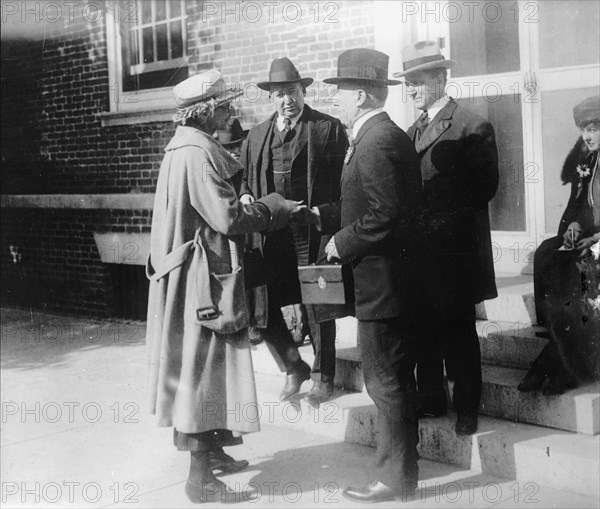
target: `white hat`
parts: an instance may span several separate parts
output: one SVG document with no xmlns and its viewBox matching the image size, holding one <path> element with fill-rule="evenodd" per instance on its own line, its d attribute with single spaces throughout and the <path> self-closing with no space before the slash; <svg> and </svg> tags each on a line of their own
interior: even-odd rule
<svg viewBox="0 0 600 509">
<path fill-rule="evenodd" d="M 403 71 L 399 72 L 393 73 L 393 77 L 401 77 L 414 72 L 427 70 L 437 68 L 453 68 L 457 61 L 445 59 L 440 50 L 438 44 L 434 41 L 420 41 L 406 47 L 401 51 L 403 64 Z"/>
<path fill-rule="evenodd" d="M 178 108 L 185 108 L 196 103 L 210 99 L 215 99 L 219 103 L 229 102 L 244 93 L 240 90 L 236 91 L 227 88 L 221 72 L 215 69 L 212 69 L 193 76 L 176 85 L 173 90 L 175 97 L 175 101 Z"/>
</svg>

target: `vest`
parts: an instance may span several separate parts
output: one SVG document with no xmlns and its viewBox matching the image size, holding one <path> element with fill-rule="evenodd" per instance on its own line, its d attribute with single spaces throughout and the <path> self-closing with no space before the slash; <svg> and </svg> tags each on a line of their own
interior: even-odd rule
<svg viewBox="0 0 600 509">
<path fill-rule="evenodd" d="M 307 150 L 306 145 L 294 160 L 293 156 L 295 152 L 296 142 L 303 130 L 307 128 L 306 122 L 299 121 L 287 134 L 286 138 L 282 141 L 274 118 L 270 146 L 269 163 L 267 175 L 268 192 L 276 192 L 285 198 L 304 202 L 304 204 L 308 204 L 307 159 Z M 298 263 L 302 265 L 308 265 L 309 233 L 309 226 L 290 223 L 289 227 L 292 231 Z"/>
</svg>

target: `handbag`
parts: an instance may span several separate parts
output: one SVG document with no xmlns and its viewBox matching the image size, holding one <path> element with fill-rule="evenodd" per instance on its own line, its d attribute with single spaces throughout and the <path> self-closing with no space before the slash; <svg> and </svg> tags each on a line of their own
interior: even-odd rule
<svg viewBox="0 0 600 509">
<path fill-rule="evenodd" d="M 196 319 L 198 324 L 221 334 L 234 333 L 248 327 L 248 320 L 245 296 L 244 274 L 235 254 L 231 256 L 232 273 L 216 274 L 211 272 L 206 253 L 200 237 L 200 229 L 197 229 L 192 247 L 194 256 L 189 270 L 193 271 Z M 237 252 L 237 245 L 229 238 L 229 252 L 233 254 Z"/>
</svg>

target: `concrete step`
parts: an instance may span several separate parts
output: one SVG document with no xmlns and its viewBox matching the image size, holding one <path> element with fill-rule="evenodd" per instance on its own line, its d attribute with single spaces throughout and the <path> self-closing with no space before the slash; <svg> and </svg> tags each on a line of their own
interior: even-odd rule
<svg viewBox="0 0 600 509">
<path fill-rule="evenodd" d="M 522 393 L 517 390 L 518 385 L 525 375 L 530 363 L 542 349 L 546 341 L 531 334 L 535 327 L 524 328 L 517 325 L 511 328 L 503 324 L 503 330 L 485 326 L 496 322 L 483 322 L 478 324 L 484 362 L 493 362 L 497 365 L 485 364 L 481 367 L 483 379 L 480 413 L 510 421 L 527 423 L 592 435 L 600 433 L 600 388 L 598 384 L 588 384 L 555 396 L 545 396 L 538 391 Z M 359 349 L 344 342 L 337 346 L 335 387 L 348 391 L 365 391 Z M 284 384 L 284 376 L 269 348 L 264 342 L 253 348 L 253 359 L 256 372 L 274 375 L 274 386 L 280 391 Z M 299 348 L 302 358 L 311 366 L 314 359 L 311 345 L 307 344 Z"/>
<path fill-rule="evenodd" d="M 600 434 L 600 384 L 594 383 L 588 384 L 569 390 L 562 395 L 546 396 L 539 391 L 523 393 L 517 390 L 518 385 L 525 375 L 526 370 L 492 366 L 483 366 L 482 374 L 483 380 L 481 405 L 480 412 L 486 415 L 503 418 L 511 421 L 534 424 L 569 431 L 592 435 Z"/>
<path fill-rule="evenodd" d="M 484 320 L 536 324 L 535 305 L 533 287 L 533 275 L 496 274 L 496 282 L 499 296 L 494 299 L 482 302 L 476 306 L 477 318 Z"/>
<path fill-rule="evenodd" d="M 549 340 L 536 336 L 536 332 L 545 332 L 545 328 L 525 323 L 478 320 L 476 326 L 480 341 L 482 363 L 518 368 L 529 369 L 531 363 L 546 345 Z"/>
<path fill-rule="evenodd" d="M 481 416 L 478 433 L 470 437 L 457 436 L 454 431 L 456 416 L 452 413 L 445 417 L 422 419 L 419 424 L 419 450 L 422 458 L 456 465 L 479 472 L 552 487 L 586 495 L 600 496 L 597 480 L 600 474 L 600 437 L 573 433 Z M 279 377 L 265 374 L 257 374 L 257 386 L 260 420 L 265 423 L 372 447 L 376 446 L 376 408 L 367 394 L 337 391 L 333 399 L 316 409 L 307 404 L 302 398 L 310 388 L 309 383 L 304 384 L 299 395 L 284 403 L 278 401 Z"/>
</svg>

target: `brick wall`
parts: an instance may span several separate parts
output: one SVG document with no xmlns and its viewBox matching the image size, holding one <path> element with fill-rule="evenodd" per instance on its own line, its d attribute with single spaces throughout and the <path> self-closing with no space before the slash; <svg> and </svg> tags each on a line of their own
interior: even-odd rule
<svg viewBox="0 0 600 509">
<path fill-rule="evenodd" d="M 103 127 L 98 114 L 109 111 L 109 92 L 106 28 L 103 22 L 92 22 L 76 16 L 51 25 L 42 40 L 4 40 L 2 44 L 2 194 L 20 194 L 153 193 L 164 147 L 175 130 L 170 122 Z M 302 75 L 314 77 L 316 81 L 307 91 L 307 104 L 327 113 L 335 114 L 331 101 L 332 90 L 320 81 L 336 74 L 336 55 L 350 47 L 374 47 L 374 33 L 371 1 L 283 2 L 270 8 L 259 2 L 217 2 L 189 0 L 187 4 L 190 75 L 211 67 L 221 68 L 229 82 L 244 87 L 245 95 L 236 105 L 245 128 L 250 128 L 273 112 L 267 94 L 254 87 L 256 82 L 266 80 L 271 59 L 287 56 L 294 61 Z M 150 219 L 149 211 L 14 209 L 4 209 L 2 216 L 2 252 L 0 259 L 2 275 L 8 278 L 10 292 L 3 289 L 3 301 L 75 313 L 108 316 L 115 314 L 110 267 L 102 263 L 93 240 L 93 231 L 149 231 Z M 22 256 L 21 264 L 12 264 L 9 245 L 19 246 Z"/>
<path fill-rule="evenodd" d="M 267 80 L 270 62 L 275 58 L 286 56 L 294 62 L 303 77 L 313 77 L 316 82 L 307 89 L 307 104 L 326 113 L 335 114 L 332 104 L 333 87 L 322 82 L 324 78 L 335 76 L 337 72 L 337 57 L 343 50 L 359 47 L 374 48 L 374 32 L 373 7 L 370 1 L 346 1 L 331 2 L 282 2 L 271 11 L 260 2 L 263 7 L 259 10 L 241 2 L 201 2 L 191 15 L 188 48 L 192 64 L 191 74 L 206 68 L 215 67 L 221 69 L 229 82 L 241 85 L 246 92 L 242 102 L 237 103 L 240 118 L 245 128 L 251 127 L 262 120 L 272 112 L 267 93 L 256 88 L 255 83 Z"/>
</svg>

